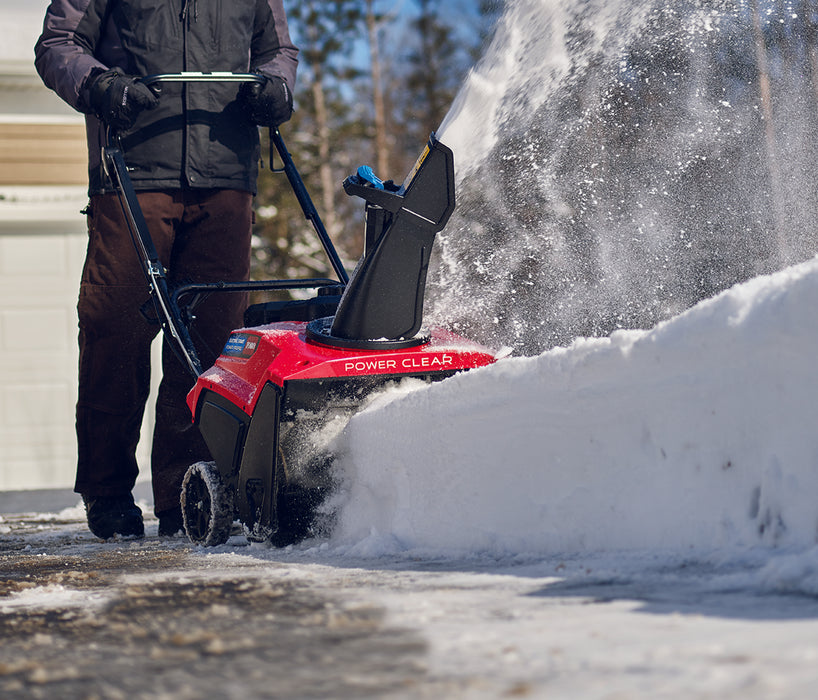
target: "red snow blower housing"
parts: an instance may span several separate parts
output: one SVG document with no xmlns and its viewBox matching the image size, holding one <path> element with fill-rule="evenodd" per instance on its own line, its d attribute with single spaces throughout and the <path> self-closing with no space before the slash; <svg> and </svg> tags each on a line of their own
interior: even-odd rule
<svg viewBox="0 0 818 700">
<path fill-rule="evenodd" d="M 319 508 L 333 488 L 330 442 L 369 395 L 393 382 L 409 378 L 430 382 L 494 362 L 490 350 L 444 330 L 422 328 L 423 300 L 430 254 L 436 234 L 445 226 L 455 206 L 453 153 L 433 135 L 402 185 L 383 183 L 365 166 L 343 181 L 344 191 L 365 201 L 365 251 L 352 276 L 348 277 L 277 129 L 270 129 L 270 139 L 283 164 L 284 172 L 305 214 L 320 239 L 337 279 L 308 279 L 188 284 L 170 291 L 133 188 L 123 154 L 110 132 L 103 161 L 118 192 L 151 290 L 151 298 L 164 335 L 197 380 L 187 399 L 194 420 L 207 444 L 213 461 L 191 464 L 184 479 L 181 500 L 185 529 L 192 542 L 215 546 L 228 540 L 235 519 L 241 523 L 248 539 L 282 546 L 329 529 L 332 516 Z M 245 310 L 245 328 L 234 330 L 213 367 L 202 371 L 189 331 L 195 306 L 213 292 L 316 289 L 313 299 L 255 304 Z M 176 73 L 147 77 L 144 83 L 225 81 L 246 82 L 260 79 L 254 74 L 212 73 Z"/>
</svg>

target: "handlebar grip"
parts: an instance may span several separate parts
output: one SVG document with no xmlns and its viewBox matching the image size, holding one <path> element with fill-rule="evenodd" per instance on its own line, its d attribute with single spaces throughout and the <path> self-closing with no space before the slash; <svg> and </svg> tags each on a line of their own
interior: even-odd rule
<svg viewBox="0 0 818 700">
<path fill-rule="evenodd" d="M 155 74 L 139 78 L 139 81 L 148 86 L 155 85 L 164 82 L 182 82 L 186 83 L 205 82 L 254 82 L 263 83 L 265 80 L 264 76 L 254 73 L 214 72 L 187 72 Z"/>
</svg>

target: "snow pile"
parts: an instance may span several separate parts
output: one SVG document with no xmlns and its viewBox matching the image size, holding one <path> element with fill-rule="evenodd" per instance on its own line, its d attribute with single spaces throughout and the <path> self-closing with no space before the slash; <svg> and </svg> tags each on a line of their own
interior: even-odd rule
<svg viewBox="0 0 818 700">
<path fill-rule="evenodd" d="M 345 484 L 334 543 L 360 554 L 374 555 L 407 550 L 433 555 L 492 554 L 535 554 L 645 548 L 682 551 L 769 545 L 808 547 L 815 543 L 818 524 L 818 374 L 814 360 L 818 337 L 818 258 L 775 274 L 751 280 L 699 305 L 652 330 L 618 332 L 606 339 L 584 339 L 532 358 L 509 358 L 429 387 L 412 386 L 387 396 L 351 420 L 338 448 Z M 797 577 L 804 578 L 803 566 L 818 566 L 799 559 Z M 786 580 L 786 572 L 775 571 L 775 580 Z"/>
</svg>

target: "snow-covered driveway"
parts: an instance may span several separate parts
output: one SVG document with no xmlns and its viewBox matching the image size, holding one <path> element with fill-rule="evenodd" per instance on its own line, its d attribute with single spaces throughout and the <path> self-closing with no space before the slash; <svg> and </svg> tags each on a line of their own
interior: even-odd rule
<svg viewBox="0 0 818 700">
<path fill-rule="evenodd" d="M 147 539 L 101 543 L 86 532 L 79 506 L 56 513 L 5 514 L 0 525 L 0 696 L 7 698 L 266 698 L 354 698 L 365 697 L 482 698 L 513 697 L 582 698 L 779 698 L 809 697 L 818 679 L 818 599 L 805 587 L 818 569 L 818 556 L 807 552 L 771 555 L 768 550 L 750 550 L 728 557 L 685 557 L 676 552 L 628 552 L 591 555 L 451 559 L 394 554 L 359 559 L 325 542 L 282 551 L 247 545 L 241 536 L 212 551 L 194 547 L 183 541 L 153 538 L 156 522 L 149 519 Z"/>
</svg>

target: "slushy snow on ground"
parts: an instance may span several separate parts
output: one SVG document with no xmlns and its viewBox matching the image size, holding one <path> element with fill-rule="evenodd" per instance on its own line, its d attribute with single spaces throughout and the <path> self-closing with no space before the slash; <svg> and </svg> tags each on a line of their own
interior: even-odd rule
<svg viewBox="0 0 818 700">
<path fill-rule="evenodd" d="M 202 632 L 173 636 L 129 649 L 128 655 L 151 652 L 152 676 L 133 676 L 113 659 L 92 687 L 105 695 L 105 682 L 193 698 L 204 686 L 246 697 L 275 697 L 225 657 L 222 666 L 207 661 L 214 648 L 230 650 L 240 617 L 231 628 L 234 591 L 246 590 L 274 605 L 270 624 L 257 619 L 243 633 L 276 637 L 279 604 L 294 612 L 287 625 L 316 658 L 310 665 L 263 666 L 302 697 L 321 697 L 328 682 L 340 697 L 360 697 L 364 687 L 392 688 L 389 697 L 493 698 L 498 697 L 599 698 L 628 697 L 808 698 L 818 680 L 818 434 L 815 430 L 818 377 L 813 360 L 818 339 L 818 263 L 817 259 L 736 287 L 649 331 L 626 331 L 605 339 L 585 339 L 531 358 L 509 358 L 430 386 L 407 385 L 386 394 L 353 419 L 337 442 L 342 488 L 336 498 L 338 522 L 333 536 L 281 550 L 250 546 L 239 535 L 217 549 L 195 548 L 184 540 L 158 541 L 150 518 L 147 540 L 100 543 L 87 532 L 79 506 L 56 514 L 5 515 L 0 523 L 5 581 L 15 583 L 17 565 L 54 574 L 26 579 L 0 598 L 0 620 L 62 619 L 75 626 L 87 615 L 93 630 L 104 630 L 104 617 L 162 591 L 223 590 L 219 612 Z M 29 657 L 50 659 L 27 671 L 26 661 L 6 661 L 2 688 L 40 688 L 90 657 L 81 648 L 75 660 L 58 643 L 60 626 L 4 644 L 5 656 L 24 643 Z M 334 626 L 348 617 L 353 635 L 376 634 L 359 652 L 339 659 Z M 183 640 L 208 639 L 200 652 L 191 640 L 185 668 L 176 669 L 172 646 Z M 299 595 L 310 609 L 328 609 L 328 627 L 314 626 L 315 612 L 298 613 Z M 250 645 L 263 664 L 276 642 L 264 637 Z M 400 645 L 402 662 L 381 652 L 384 638 Z M 86 572 L 99 566 L 109 572 L 96 588 Z"/>
</svg>

